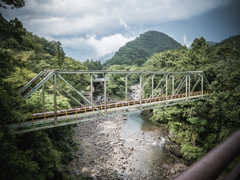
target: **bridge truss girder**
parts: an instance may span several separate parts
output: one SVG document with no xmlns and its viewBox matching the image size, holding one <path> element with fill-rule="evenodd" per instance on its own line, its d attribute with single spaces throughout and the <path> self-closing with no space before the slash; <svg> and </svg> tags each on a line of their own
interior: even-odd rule
<svg viewBox="0 0 240 180">
<path fill-rule="evenodd" d="M 140 90 L 140 96 L 139 101 L 140 103 L 138 107 L 140 110 L 149 109 L 149 108 L 144 108 L 143 107 L 142 93 L 144 88 L 150 79 L 152 80 L 151 85 L 152 92 L 150 96 L 145 100 L 145 104 L 149 102 L 160 85 L 165 77 L 165 84 L 160 91 L 159 95 L 165 90 L 166 94 L 165 95 L 166 99 L 165 101 L 165 105 L 163 105 L 152 107 L 150 109 L 152 109 L 177 104 L 172 101 L 172 99 L 176 93 L 177 95 L 185 83 L 186 85 L 186 92 L 185 101 L 188 102 L 192 101 L 190 97 L 196 86 L 201 78 L 201 98 L 203 98 L 203 88 L 204 78 L 207 85 L 210 85 L 203 71 L 196 71 L 174 72 L 164 72 L 156 71 L 158 72 L 134 71 L 89 71 L 67 70 L 59 70 L 55 69 L 53 70 L 46 70 L 42 71 L 28 83 L 20 90 L 19 89 L 19 94 L 22 94 L 33 82 L 42 77 L 42 80 L 23 97 L 23 99 L 27 99 L 35 92 L 42 87 L 43 111 L 45 114 L 44 88 L 44 84 L 49 80 L 53 81 L 54 97 L 54 126 L 58 126 L 57 111 L 57 105 L 56 86 L 64 90 L 60 85 L 56 83 L 56 77 L 60 78 L 64 82 L 73 90 L 93 107 L 97 110 L 98 114 L 102 115 L 104 117 L 108 117 L 107 106 L 107 79 L 109 74 L 125 74 L 125 100 L 128 101 L 128 76 L 134 74 L 139 74 Z M 91 97 L 90 101 L 87 99 L 68 82 L 61 76 L 63 74 L 90 74 L 90 89 Z M 96 107 L 93 103 L 93 74 L 104 74 L 104 113 Z M 191 81 L 190 80 L 191 75 L 197 75 L 199 76 L 191 91 L 190 85 Z M 175 90 L 175 80 L 174 75 L 183 75 L 182 79 L 178 85 Z M 171 78 L 172 80 L 172 95 L 168 100 L 168 87 Z M 155 76 L 162 75 L 163 76 L 156 87 L 154 85 Z M 143 86 L 143 75 L 150 75 L 146 81 Z M 73 100 L 82 105 L 79 101 L 67 93 Z M 171 104 L 168 103 L 171 102 Z"/>
</svg>

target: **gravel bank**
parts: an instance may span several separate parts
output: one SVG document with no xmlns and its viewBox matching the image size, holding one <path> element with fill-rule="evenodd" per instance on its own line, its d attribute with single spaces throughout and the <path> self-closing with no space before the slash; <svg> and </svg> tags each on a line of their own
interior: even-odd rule
<svg viewBox="0 0 240 180">
<path fill-rule="evenodd" d="M 74 159 L 70 162 L 68 166 L 73 169 L 72 174 L 90 179 L 172 179 L 177 175 L 186 169 L 186 166 L 182 165 L 178 159 L 172 158 L 169 162 L 165 163 L 153 162 L 153 164 L 146 167 L 143 165 L 149 162 L 147 151 L 148 147 L 158 143 L 164 144 L 163 138 L 159 137 L 159 134 L 154 131 L 143 132 L 143 133 L 134 135 L 134 142 L 121 138 L 120 133 L 126 121 L 126 119 L 122 116 L 114 116 L 116 117 L 102 118 L 97 120 L 79 123 L 77 127 L 75 127 L 75 139 L 80 142 L 80 147 L 75 153 Z"/>
</svg>

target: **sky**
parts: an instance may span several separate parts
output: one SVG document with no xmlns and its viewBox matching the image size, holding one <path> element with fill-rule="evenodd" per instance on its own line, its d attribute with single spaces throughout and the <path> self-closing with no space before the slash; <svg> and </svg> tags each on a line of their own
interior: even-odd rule
<svg viewBox="0 0 240 180">
<path fill-rule="evenodd" d="M 240 0 L 144 0 L 25 0 L 25 7 L 17 9 L 0 9 L 2 14 L 5 19 L 10 20 L 16 17 L 21 21 L 26 29 L 36 35 L 50 40 L 61 41 L 67 56 L 75 58 L 77 60 L 84 61 L 88 59 L 98 60 L 105 55 L 116 51 L 130 41 L 147 31 L 154 30 L 165 33 L 180 43 L 189 47 L 195 38 L 203 37 L 208 41 L 219 42 L 234 35 L 240 34 Z"/>
</svg>

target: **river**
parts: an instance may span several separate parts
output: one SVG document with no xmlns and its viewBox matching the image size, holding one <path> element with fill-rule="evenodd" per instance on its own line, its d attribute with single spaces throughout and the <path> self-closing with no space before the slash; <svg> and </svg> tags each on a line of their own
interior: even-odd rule
<svg viewBox="0 0 240 180">
<path fill-rule="evenodd" d="M 140 111 L 128 114 L 125 117 L 121 115 L 113 117 L 102 118 L 92 121 L 79 123 L 77 127 L 75 127 L 75 138 L 80 144 L 79 149 L 76 151 L 74 159 L 69 163 L 68 167 L 72 168 L 73 175 L 82 176 L 86 178 L 92 177 L 94 179 L 129 179 L 127 180 L 136 179 L 171 179 L 184 170 L 185 170 L 185 166 L 181 164 L 181 161 L 171 156 L 164 145 L 166 141 L 165 138 L 168 132 L 164 127 L 164 125 L 158 126 L 147 120 L 146 116 L 140 114 Z"/>
<path fill-rule="evenodd" d="M 143 115 L 139 112 L 134 112 L 126 116 L 127 120 L 126 123 L 122 129 L 121 136 L 125 141 L 124 145 L 127 147 L 131 147 L 134 146 L 135 150 L 133 154 L 133 159 L 130 159 L 131 163 L 134 164 L 135 168 L 147 177 L 151 174 L 151 177 L 158 179 L 163 178 L 163 173 L 159 171 L 160 167 L 165 164 L 172 164 L 175 159 L 169 155 L 169 153 L 165 146 L 165 136 L 168 134 L 164 127 L 155 124 L 151 122 L 147 119 L 147 115 Z"/>
</svg>

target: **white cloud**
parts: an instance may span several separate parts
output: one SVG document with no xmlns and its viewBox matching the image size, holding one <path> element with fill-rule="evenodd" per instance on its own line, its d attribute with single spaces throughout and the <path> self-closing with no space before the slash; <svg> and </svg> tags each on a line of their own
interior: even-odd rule
<svg viewBox="0 0 240 180">
<path fill-rule="evenodd" d="M 119 28 L 119 19 L 122 26 L 123 25 L 125 29 L 129 29 L 130 27 L 141 26 L 158 24 L 163 22 L 184 19 L 188 19 L 194 16 L 202 14 L 216 8 L 226 5 L 234 0 L 156 0 L 109 0 L 54 0 L 50 1 L 34 0 L 24 2 L 26 3 L 25 7 L 10 12 L 9 10 L 3 10 L 4 14 L 6 13 L 9 19 L 17 16 L 24 24 L 27 29 L 39 35 L 52 35 L 57 36 L 86 34 L 91 33 L 104 34 L 108 34 Z"/>
<path fill-rule="evenodd" d="M 195 16 L 203 14 L 209 11 L 228 4 L 234 0 L 146 0 L 77 0 L 33 0 L 25 2 L 25 7 L 19 9 L 9 10 L 2 9 L 2 13 L 8 20 L 17 17 L 23 22 L 25 28 L 29 31 L 41 37 L 41 36 L 50 40 L 54 39 L 62 42 L 63 46 L 78 49 L 95 49 L 95 50 L 99 56 L 116 51 L 127 42 L 140 35 L 130 31 L 136 30 L 149 25 L 152 26 L 157 25 L 164 22 L 184 19 L 188 19 Z M 123 36 L 119 27 L 119 23 L 130 34 L 135 34 L 128 36 Z M 184 43 L 189 47 L 191 42 L 187 42 L 186 36 L 183 37 Z M 86 34 L 91 34 L 84 38 L 83 38 Z"/>
<path fill-rule="evenodd" d="M 185 34 L 184 34 L 183 38 L 184 42 L 182 43 L 183 47 L 185 44 L 188 49 L 191 45 L 193 43 L 191 42 L 187 42 L 187 38 Z"/>
<path fill-rule="evenodd" d="M 65 38 L 61 38 L 59 39 L 64 47 L 72 47 L 76 49 L 92 49 L 94 48 L 98 56 L 102 56 L 109 53 L 117 51 L 119 48 L 123 46 L 128 42 L 135 39 L 135 37 L 124 37 L 124 36 L 120 34 L 116 34 L 108 36 L 102 37 L 101 39 L 97 39 L 97 38 L 96 34 L 90 34 L 86 35 L 86 38 L 81 37 Z"/>
</svg>

